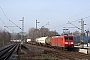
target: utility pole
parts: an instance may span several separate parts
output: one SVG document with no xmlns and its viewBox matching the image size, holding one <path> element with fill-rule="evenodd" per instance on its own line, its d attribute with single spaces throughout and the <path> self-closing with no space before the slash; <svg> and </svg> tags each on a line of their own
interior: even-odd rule
<svg viewBox="0 0 90 60">
<path fill-rule="evenodd" d="M 21 40 L 23 40 L 23 36 L 24 28 L 24 17 L 21 18 L 23 19 L 19 21 L 22 21 L 22 30 L 21 28 L 22 32 L 22 35 Z"/>
<path fill-rule="evenodd" d="M 85 26 L 84 21 L 85 20 L 81 19 L 81 43 L 80 41 L 81 45 L 81 48 L 84 48 L 84 24 Z"/>
<path fill-rule="evenodd" d="M 37 19 L 36 21 L 36 38 L 37 36 Z"/>
<path fill-rule="evenodd" d="M 74 25 L 68 21 L 70 23 L 68 24 L 72 24 L 75 28 L 77 28 L 81 30 L 81 38 L 80 45 L 81 43 L 81 48 L 84 48 L 84 25 L 87 25 L 85 24 L 84 24 L 84 20 L 82 18 L 80 22 L 81 22 L 81 29 Z"/>
<path fill-rule="evenodd" d="M 36 39 L 37 37 L 37 24 L 39 23 L 41 23 L 36 20 Z"/>
</svg>

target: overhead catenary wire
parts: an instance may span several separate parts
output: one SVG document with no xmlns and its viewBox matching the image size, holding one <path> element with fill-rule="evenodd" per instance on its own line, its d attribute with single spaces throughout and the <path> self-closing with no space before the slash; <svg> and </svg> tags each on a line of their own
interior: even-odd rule
<svg viewBox="0 0 90 60">
<path fill-rule="evenodd" d="M 1 7 L 0 5 L 0 7 L 3 13 L 7 19 L 8 20 L 9 20 L 7 16 Z"/>
<path fill-rule="evenodd" d="M 67 24 L 68 23 L 60 25 L 59 25 L 51 28 L 51 29 L 59 27 Z M 88 11 L 90 11 L 90 9 L 89 9 L 87 10 L 86 10 L 82 12 L 77 14 L 78 15 L 79 15 Z M 80 20 L 82 20 L 80 19 L 75 20 L 70 22 L 74 22 Z M 83 19 L 85 19 L 90 17 L 90 16 L 86 16 L 88 17 L 82 18 Z M 75 14 L 75 16 L 76 16 L 76 15 Z"/>
<path fill-rule="evenodd" d="M 90 30 L 90 27 L 89 27 L 85 30 Z M 85 25 L 90 25 L 90 23 L 89 23 Z"/>
<path fill-rule="evenodd" d="M 0 5 L 0 7 L 6 18 L 8 19 L 9 21 L 12 22 L 14 25 L 21 29 L 18 25 L 16 25 L 14 22 L 11 21 L 7 16 Z M 50 29 L 56 28 L 68 24 L 67 22 L 66 24 L 59 25 Z M 80 19 L 71 22 L 74 22 L 80 20 Z M 83 13 L 89 10 L 87 10 L 81 13 Z M 90 16 L 86 17 L 84 19 L 90 17 Z M 80 12 L 78 15 L 81 14 Z M 89 9 L 90 10 L 90 9 Z M 83 19 L 83 18 L 82 18 Z"/>
<path fill-rule="evenodd" d="M 70 23 L 66 23 L 61 25 L 60 25 L 50 28 L 51 29 L 59 27 Z M 70 22 L 75 22 L 80 20 L 82 19 L 78 19 L 76 20 Z M 86 16 L 88 17 L 81 18 L 84 19 L 89 18 L 90 16 Z M 79 29 L 81 28 L 76 27 L 78 26 L 72 25 L 75 27 Z"/>
<path fill-rule="evenodd" d="M 0 18 L 0 19 L 3 23 L 6 27 L 6 25 L 5 22 Z"/>
<path fill-rule="evenodd" d="M 90 11 L 90 9 L 88 9 L 84 11 L 77 14 L 78 15 L 79 15 L 88 11 Z M 71 22 L 74 22 L 80 20 L 81 20 L 81 19 L 77 19 L 77 20 Z M 89 15 L 88 17 L 82 18 L 83 19 L 90 17 Z M 72 16 L 68 18 L 74 17 Z M 76 16 L 75 14 L 74 16 Z M 58 22 L 60 22 L 59 20 Z M 54 23 L 56 23 L 55 21 Z M 65 18 L 65 20 L 66 20 L 66 19 Z M 52 24 L 53 24 L 53 23 L 52 22 Z"/>
<path fill-rule="evenodd" d="M 90 16 L 86 16 L 88 17 L 81 18 L 84 19 L 89 18 Z"/>
<path fill-rule="evenodd" d="M 64 23 L 66 24 L 59 25 L 51 28 L 51 29 L 59 27 L 70 23 Z M 74 22 L 79 20 L 81 19 L 78 19 L 76 20 L 70 22 Z"/>
<path fill-rule="evenodd" d="M 51 28 L 51 29 L 59 27 L 70 23 L 64 23 L 66 24 L 59 25 Z M 77 19 L 73 21 L 70 22 L 75 22 L 80 20 L 82 19 Z"/>
<path fill-rule="evenodd" d="M 56 28 L 67 24 L 69 23 L 65 23 L 65 24 L 60 25 L 50 28 L 51 29 Z"/>
<path fill-rule="evenodd" d="M 20 27 L 10 20 L 9 21 L 11 22 L 17 27 L 22 30 Z"/>
<path fill-rule="evenodd" d="M 81 31 L 81 29 L 76 26 L 75 25 L 68 21 L 68 22 L 76 28 L 80 29 Z"/>
<path fill-rule="evenodd" d="M 17 27 L 22 30 L 21 28 L 9 19 L 1 7 L 0 5 L 0 7 L 3 13 L 7 19 L 8 20 L 11 22 Z M 6 25 L 5 24 L 5 26 L 6 26 Z"/>
<path fill-rule="evenodd" d="M 11 31 L 6 25 L 4 21 L 0 18 L 0 19 L 3 23 L 5 26 L 6 27 Z"/>
</svg>

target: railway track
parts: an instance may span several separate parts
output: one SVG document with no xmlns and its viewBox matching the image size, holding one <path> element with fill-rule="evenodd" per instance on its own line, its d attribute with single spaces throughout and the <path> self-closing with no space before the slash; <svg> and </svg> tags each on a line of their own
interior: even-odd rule
<svg viewBox="0 0 90 60">
<path fill-rule="evenodd" d="M 85 54 L 83 53 L 71 51 L 65 51 L 52 48 L 45 47 L 41 46 L 32 45 L 28 44 L 25 45 L 29 47 L 32 46 L 35 48 L 39 48 L 42 49 L 47 53 L 51 55 L 53 55 L 59 57 L 60 59 L 73 60 L 90 60 L 90 55 Z"/>
<path fill-rule="evenodd" d="M 12 44 L 2 49 L 0 49 L 0 60 L 13 60 L 9 58 L 15 53 L 17 54 L 19 46 L 19 44 Z"/>
</svg>

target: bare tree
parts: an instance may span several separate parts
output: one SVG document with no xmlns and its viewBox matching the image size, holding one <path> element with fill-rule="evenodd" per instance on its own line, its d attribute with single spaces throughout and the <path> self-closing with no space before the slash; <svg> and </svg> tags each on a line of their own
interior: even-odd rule
<svg viewBox="0 0 90 60">
<path fill-rule="evenodd" d="M 31 38 L 33 41 L 35 39 L 35 35 L 36 29 L 35 28 L 31 28 L 28 30 L 27 37 L 27 38 Z"/>
<path fill-rule="evenodd" d="M 28 30 L 27 38 L 32 38 L 30 39 L 34 40 L 39 37 L 50 36 L 60 35 L 55 31 L 51 31 L 47 28 L 43 28 L 45 27 L 39 29 L 31 28 Z M 36 37 L 36 33 L 37 31 L 37 35 Z"/>
<path fill-rule="evenodd" d="M 11 34 L 5 30 L 0 30 L 0 46 L 4 46 L 8 44 L 9 43 L 11 38 Z"/>
<path fill-rule="evenodd" d="M 78 31 L 76 31 L 72 33 L 74 34 L 72 35 L 76 36 L 80 36 L 80 32 Z"/>
</svg>

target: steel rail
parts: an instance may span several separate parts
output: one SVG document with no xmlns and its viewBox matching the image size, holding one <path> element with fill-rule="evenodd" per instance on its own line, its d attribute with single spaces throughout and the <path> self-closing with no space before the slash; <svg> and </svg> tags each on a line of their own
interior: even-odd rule
<svg viewBox="0 0 90 60">
<path fill-rule="evenodd" d="M 11 46 L 6 49 L 2 50 L 2 53 L 0 55 L 0 60 L 8 60 L 18 45 L 16 44 L 15 44 Z"/>
</svg>

